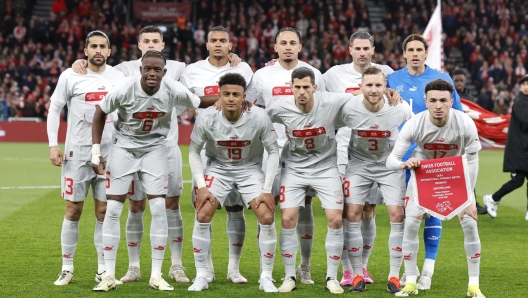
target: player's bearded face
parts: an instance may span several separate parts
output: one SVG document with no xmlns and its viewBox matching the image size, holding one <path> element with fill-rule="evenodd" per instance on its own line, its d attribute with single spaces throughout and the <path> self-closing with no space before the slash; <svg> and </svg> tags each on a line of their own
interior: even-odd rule
<svg viewBox="0 0 528 298">
<path fill-rule="evenodd" d="M 414 68 L 417 68 L 423 66 L 428 53 L 425 49 L 425 46 L 421 41 L 415 40 L 408 42 L 406 46 L 406 49 L 403 54 L 407 64 L 408 65 Z"/>
<path fill-rule="evenodd" d="M 316 85 L 312 84 L 310 77 L 305 77 L 301 79 L 295 78 L 292 82 L 292 87 L 294 95 L 296 105 L 305 105 L 309 103 L 309 102 L 313 100 L 313 93 L 316 89 Z"/>
<path fill-rule="evenodd" d="M 95 66 L 101 66 L 106 64 L 107 57 L 110 55 L 110 51 L 106 38 L 102 36 L 93 36 L 89 38 L 89 42 L 85 49 L 85 53 L 88 57 L 88 61 Z"/>
<path fill-rule="evenodd" d="M 220 98 L 223 110 L 227 112 L 234 112 L 241 111 L 241 106 L 244 101 L 246 96 L 244 92 L 244 88 L 242 86 L 238 85 L 226 84 L 221 87 L 220 92 Z"/>
<path fill-rule="evenodd" d="M 349 46 L 349 51 L 353 59 L 353 63 L 354 63 L 362 68 L 364 68 L 370 65 L 372 57 L 374 53 L 374 48 L 371 44 L 369 39 L 355 39 L 353 43 Z"/>
<path fill-rule="evenodd" d="M 438 121 L 447 120 L 449 116 L 449 112 L 451 108 L 453 103 L 453 99 L 449 91 L 431 90 L 427 92 L 425 102 L 430 114 L 430 119 Z"/>
<path fill-rule="evenodd" d="M 279 59 L 287 63 L 292 62 L 298 59 L 298 55 L 302 48 L 302 46 L 296 33 L 291 31 L 285 31 L 280 33 L 276 41 L 274 48 L 278 55 L 279 55 Z"/>
<path fill-rule="evenodd" d="M 361 90 L 363 91 L 364 97 L 371 105 L 375 105 L 382 100 L 386 87 L 385 79 L 382 73 L 380 73 L 373 75 L 366 75 L 362 77 Z"/>
<path fill-rule="evenodd" d="M 206 43 L 206 47 L 209 53 L 209 56 L 216 59 L 220 59 L 227 58 L 227 56 L 232 47 L 232 43 L 230 42 L 228 33 L 223 31 L 213 31 L 209 33 L 208 38 Z"/>
</svg>

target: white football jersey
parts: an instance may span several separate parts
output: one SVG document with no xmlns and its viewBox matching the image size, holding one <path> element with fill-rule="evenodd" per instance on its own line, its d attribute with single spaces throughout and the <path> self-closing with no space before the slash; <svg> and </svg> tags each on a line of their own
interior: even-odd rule
<svg viewBox="0 0 528 298">
<path fill-rule="evenodd" d="M 481 148 L 477 130 L 474 121 L 464 113 L 454 109 L 450 109 L 450 117 L 447 123 L 442 127 L 438 127 L 429 120 L 430 115 L 428 110 L 422 112 L 417 114 L 408 121 L 401 130 L 396 143 L 395 148 L 408 148 L 414 139 L 417 146 L 413 153 L 413 157 L 420 159 L 430 159 L 457 156 L 469 153 L 477 153 Z"/>
<path fill-rule="evenodd" d="M 171 123 L 173 124 L 166 138 L 166 142 L 168 146 L 178 144 L 178 119 L 177 121 L 178 116 L 186 110 L 186 106 L 177 105 L 172 115 Z M 186 66 L 185 63 L 173 60 L 167 60 L 165 68 L 168 70 L 165 76 L 175 81 L 179 81 L 182 74 Z M 121 71 L 127 76 L 133 76 L 140 75 L 140 66 L 142 66 L 141 59 L 136 60 L 123 62 L 114 67 Z"/>
<path fill-rule="evenodd" d="M 337 118 L 336 122 L 341 122 L 351 130 L 348 152 L 351 157 L 369 163 L 381 163 L 385 165 L 386 160 L 393 148 L 399 132 L 399 126 L 411 118 L 412 112 L 408 104 L 404 102 L 395 106 L 390 106 L 386 98 L 383 99 L 385 103 L 381 109 L 374 113 L 369 111 L 364 105 L 364 95 L 362 94 L 356 96 L 342 107 L 341 111 Z"/>
<path fill-rule="evenodd" d="M 261 168 L 264 146 L 268 146 L 277 141 L 277 136 L 271 121 L 269 117 L 263 109 L 255 107 L 248 111 L 244 112 L 236 123 L 230 123 L 224 116 L 222 111 L 217 111 L 213 106 L 202 111 L 196 122 L 191 136 L 191 140 L 201 146 L 205 143 L 205 154 L 208 160 L 207 165 L 231 170 L 242 169 L 246 169 L 250 166 L 256 165 L 259 170 Z"/>
<path fill-rule="evenodd" d="M 134 76 L 126 79 L 124 83 L 108 94 L 104 100 L 100 103 L 101 109 L 106 113 L 110 113 L 116 110 L 118 118 L 114 123 L 116 131 L 114 141 L 115 145 L 124 149 L 130 150 L 151 151 L 162 145 L 168 134 L 175 105 L 182 105 L 194 109 L 200 104 L 200 99 L 179 82 L 163 77 L 159 91 L 152 95 L 149 95 L 144 92 L 140 84 L 141 76 Z"/>
<path fill-rule="evenodd" d="M 116 86 L 124 80 L 124 75 L 111 66 L 107 65 L 105 71 L 97 73 L 87 69 L 87 75 L 77 74 L 70 68 L 65 71 L 60 75 L 56 88 L 51 97 L 51 101 L 61 107 L 68 106 L 67 130 L 65 148 L 65 158 L 71 160 L 91 160 L 92 134 L 92 126 L 93 118 L 96 108 L 109 92 Z M 111 143 L 112 137 L 114 130 L 111 124 L 105 125 L 101 142 L 101 149 L 108 150 L 109 146 L 103 146 Z M 109 124 L 115 120 L 115 114 L 109 114 L 106 121 Z M 104 157 L 109 152 L 101 152 Z"/>
<path fill-rule="evenodd" d="M 307 67 L 313 70 L 315 75 L 315 83 L 317 86 L 317 90 L 324 91 L 325 89 L 325 85 L 324 80 L 319 70 L 302 61 L 298 61 L 298 64 L 293 68 L 289 70 L 285 69 L 277 62 L 272 66 L 262 68 L 256 71 L 248 88 L 246 99 L 251 102 L 257 105 L 268 107 L 276 100 L 293 99 L 293 92 L 291 86 L 291 74 L 296 68 L 303 67 Z M 279 138 L 278 143 L 279 147 L 283 147 L 287 139 L 282 125 L 275 123 L 276 132 Z"/>
<path fill-rule="evenodd" d="M 314 92 L 314 108 L 308 113 L 302 112 L 295 104 L 293 96 L 289 97 L 279 101 L 275 101 L 267 108 L 268 114 L 271 118 L 272 122 L 283 124 L 286 129 L 286 133 L 288 140 L 285 144 L 282 153 L 281 160 L 284 166 L 292 169 L 299 173 L 310 173 L 323 172 L 333 167 L 337 167 L 336 151 L 335 130 L 334 124 L 336 116 L 343 105 L 354 96 L 350 94 L 344 93 Z"/>
</svg>

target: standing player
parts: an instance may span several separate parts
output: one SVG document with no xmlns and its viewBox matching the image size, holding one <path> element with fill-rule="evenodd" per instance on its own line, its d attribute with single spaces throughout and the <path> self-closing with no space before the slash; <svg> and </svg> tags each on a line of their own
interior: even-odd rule
<svg viewBox="0 0 528 298">
<path fill-rule="evenodd" d="M 325 90 L 324 80 L 319 70 L 302 61 L 298 61 L 298 55 L 302 48 L 300 33 L 294 28 L 287 27 L 279 30 L 275 36 L 275 43 L 274 47 L 279 57 L 278 62 L 271 66 L 260 69 L 255 73 L 247 92 L 250 102 L 256 100 L 256 104 L 264 107 L 268 107 L 274 102 L 278 100 L 293 99 L 291 75 L 294 70 L 301 67 L 306 67 L 312 70 L 315 75 L 315 82 L 320 90 Z M 297 269 L 297 274 L 301 279 L 301 283 L 306 284 L 313 284 L 310 268 L 310 258 L 313 246 L 314 222 L 312 208 L 312 197 L 316 195 L 311 189 L 306 197 L 305 206 L 299 212 L 299 216 L 297 220 L 297 232 L 299 236 L 301 249 L 301 263 Z M 284 145 L 287 139 L 284 130 L 284 126 L 275 122 L 274 124 L 278 137 L 279 152 L 281 152 Z M 277 201 L 278 199 L 281 173 L 279 168 L 272 192 Z"/>
<path fill-rule="evenodd" d="M 179 104 L 191 108 L 197 108 L 200 102 L 199 98 L 192 94 L 180 83 L 167 78 L 162 79 L 166 72 L 165 65 L 165 58 L 161 52 L 149 51 L 142 56 L 141 76 L 130 77 L 116 90 L 107 95 L 95 112 L 92 136 L 92 166 L 95 173 L 104 173 L 105 169 L 104 159 L 100 155 L 99 147 L 104 126 L 104 116 L 118 110 L 118 119 L 115 123 L 116 132 L 111 150 L 107 173 L 109 175 L 107 192 L 108 206 L 103 227 L 103 244 L 105 251 L 105 264 L 107 268 L 107 277 L 94 288 L 95 291 L 106 291 L 116 288 L 115 279 L 115 265 L 120 236 L 120 227 L 119 220 L 129 187 L 137 172 L 148 198 L 152 217 L 150 237 L 152 250 L 152 268 L 149 287 L 160 290 L 174 290 L 161 276 L 161 269 L 166 245 L 168 230 L 165 208 L 165 198 L 167 191 L 168 162 L 165 140 L 170 128 L 171 118 L 175 105 Z"/>
<path fill-rule="evenodd" d="M 449 75 L 433 69 L 426 65 L 425 62 L 427 55 L 428 45 L 425 39 L 421 35 L 413 34 L 405 39 L 403 43 L 403 56 L 408 66 L 391 74 L 388 79 L 388 86 L 398 91 L 402 97 L 410 106 L 414 114 L 416 114 L 426 110 L 424 89 L 427 83 L 435 79 L 441 78 L 454 85 Z M 421 276 L 417 286 L 421 290 L 428 290 L 431 286 L 431 281 L 434 271 L 435 261 L 438 253 L 438 249 L 442 231 L 442 222 L 438 219 L 429 215 L 425 221 L 424 236 L 424 243 L 426 254 Z M 453 94 L 454 101 L 453 108 L 463 111 L 459 96 L 455 90 Z M 413 143 L 404 157 L 404 161 L 411 157 L 412 153 L 416 145 Z M 406 182 L 410 177 L 410 171 L 406 171 Z M 402 286 L 406 279 L 402 276 Z"/>
<path fill-rule="evenodd" d="M 468 164 L 471 189 L 475 186 L 478 173 L 478 152 L 481 148 L 477 130 L 473 120 L 462 112 L 451 109 L 454 101 L 453 96 L 454 89 L 451 83 L 445 80 L 437 79 L 427 84 L 424 91 L 426 96 L 425 103 L 428 110 L 418 114 L 409 120 L 402 128 L 395 145 L 386 163 L 388 169 L 396 170 L 418 168 L 421 160 L 433 159 L 440 154 L 444 157 L 466 155 Z M 418 294 L 419 289 L 416 284 L 417 274 L 416 257 L 419 247 L 418 233 L 424 209 L 416 205 L 413 199 L 413 184 L 409 184 L 406 196 L 410 198 L 407 202 L 403 246 L 404 262 L 407 281 L 405 287 L 395 296 L 404 297 Z M 469 278 L 467 296 L 472 297 L 485 298 L 479 288 L 479 276 L 481 245 L 477 225 L 477 213 L 474 196 L 473 202 L 458 215 L 464 235 L 464 245 L 467 257 Z M 450 145 L 451 150 L 440 151 L 428 149 L 428 144 L 434 144 L 441 140 L 441 144 Z M 411 158 L 404 162 L 402 158 L 410 146 L 413 140 L 417 146 Z"/>
<path fill-rule="evenodd" d="M 294 96 L 273 102 L 267 109 L 272 121 L 284 125 L 288 139 L 282 152 L 282 175 L 280 191 L 280 205 L 282 216 L 281 241 L 280 245 L 285 269 L 285 277 L 279 292 L 290 292 L 296 288 L 295 265 L 298 246 L 298 240 L 295 234 L 299 209 L 304 208 L 307 191 L 312 187 L 318 193 L 326 215 L 328 226 L 326 241 L 327 262 L 326 289 L 335 294 L 344 292 L 336 279 L 342 251 L 343 237 L 342 221 L 343 201 L 343 193 L 337 163 L 334 122 L 339 110 L 353 95 L 346 93 L 338 93 L 316 92 L 315 75 L 311 69 L 304 67 L 299 67 L 292 72 L 291 79 Z"/>
<path fill-rule="evenodd" d="M 381 69 L 386 78 L 394 72 L 389 66 L 376 64 L 371 62 L 372 57 L 374 53 L 374 38 L 367 32 L 363 31 L 359 31 L 351 35 L 349 51 L 353 59 L 351 64 L 336 65 L 329 69 L 323 76 L 325 81 L 326 89 L 331 92 L 335 92 L 339 93 L 344 92 L 358 95 L 364 93 L 360 90 L 360 86 L 363 70 L 370 66 L 375 66 Z M 369 195 L 369 199 L 364 206 L 361 221 L 361 233 L 363 238 L 362 261 L 362 271 L 365 283 L 374 283 L 372 277 L 367 268 L 370 255 L 371 255 L 376 236 L 375 206 L 382 203 L 382 197 L 378 187 L 375 184 Z M 336 133 L 338 161 L 338 167 L 341 175 L 344 177 L 347 164 L 348 164 L 348 149 L 350 141 L 351 131 L 350 127 L 343 127 Z M 345 242 L 343 246 L 344 253 L 342 254 L 343 274 L 341 285 L 352 285 L 353 274 L 351 265 L 349 260 Z M 343 225 L 344 233 L 346 236 L 346 218 L 343 218 Z M 346 215 L 346 204 L 345 209 L 344 215 Z"/>
<path fill-rule="evenodd" d="M 250 67 L 247 63 L 243 62 L 233 67 L 227 58 L 232 47 L 230 40 L 230 33 L 226 28 L 218 26 L 211 29 L 207 36 L 206 47 L 209 53 L 208 58 L 189 65 L 185 69 L 180 79 L 181 82 L 195 94 L 208 102 L 216 102 L 219 98 L 219 90 L 218 81 L 225 73 L 237 73 L 243 76 L 248 85 L 251 80 L 253 73 Z M 227 279 L 235 283 L 247 283 L 247 279 L 240 274 L 239 266 L 245 235 L 245 219 L 243 209 L 244 203 L 241 198 L 239 192 L 234 189 L 227 198 L 223 205 L 227 212 L 228 217 L 227 226 L 227 232 L 229 243 L 229 258 Z M 210 283 L 215 279 L 211 250 L 207 255 L 207 278 Z M 206 165 L 205 149 L 201 153 L 204 168 Z M 194 187 L 192 195 L 194 201 L 198 188 Z"/>
<path fill-rule="evenodd" d="M 102 230 L 106 207 L 106 182 L 104 174 L 96 176 L 91 169 L 90 159 L 91 129 L 94 110 L 102 99 L 113 87 L 115 81 L 123 77 L 121 73 L 105 63 L 110 53 L 110 45 L 108 37 L 102 31 L 92 31 L 86 37 L 84 53 L 88 58 L 88 67 L 86 76 L 75 74 L 71 68 L 61 74 L 56 88 L 51 98 L 47 128 L 50 150 L 50 159 L 52 164 L 56 166 L 62 166 L 61 185 L 62 196 L 66 201 L 66 212 L 63 222 L 61 234 L 61 241 L 63 261 L 62 270 L 54 284 L 60 286 L 70 283 L 73 279 L 74 268 L 73 261 L 79 234 L 78 224 L 83 210 L 84 201 L 91 186 L 94 200 L 96 221 L 94 240 L 98 257 L 98 267 L 95 279 L 98 282 L 105 277 L 105 268 L 103 255 L 102 236 Z M 68 127 L 65 148 L 66 155 L 59 149 L 57 140 L 61 111 L 66 104 L 68 105 Z M 108 155 L 113 129 L 110 125 L 104 132 L 102 143 L 102 153 L 104 157 Z M 111 122 L 113 118 L 112 114 L 107 121 Z"/>
<path fill-rule="evenodd" d="M 389 238 L 390 270 L 388 277 L 387 290 L 393 294 L 401 290 L 399 279 L 399 272 L 402 260 L 402 254 L 401 250 L 404 226 L 403 222 L 404 218 L 405 178 L 403 171 L 387 170 L 385 163 L 398 135 L 398 128 L 410 118 L 412 113 L 407 103 L 391 106 L 384 96 L 386 85 L 385 77 L 381 69 L 375 66 L 369 66 L 363 70 L 360 86 L 362 93 L 344 105 L 338 120 L 342 119 L 343 123 L 351 129 L 351 138 L 348 150 L 349 160 L 344 182 L 344 193 L 346 208 L 347 226 L 345 230 L 345 240 L 353 270 L 356 275 L 352 284 L 351 291 L 358 292 L 365 290 L 365 277 L 361 271 L 361 267 L 363 240 L 360 225 L 360 220 L 364 211 L 364 205 L 374 184 L 377 183 L 382 194 L 388 211 L 391 227 Z"/>
<path fill-rule="evenodd" d="M 259 281 L 261 290 L 268 292 L 278 292 L 271 279 L 277 240 L 274 219 L 275 203 L 271 191 L 272 184 L 279 161 L 277 139 L 272 123 L 264 111 L 258 108 L 242 113 L 242 104 L 245 100 L 246 81 L 240 74 L 230 73 L 221 77 L 218 83 L 220 91 L 221 112 L 214 109 L 203 111 L 198 118 L 192 133 L 189 157 L 189 162 L 198 190 L 196 198 L 196 219 L 193 232 L 193 245 L 197 276 L 189 291 L 201 291 L 208 288 L 206 259 L 211 247 L 210 223 L 219 203 L 223 204 L 231 190 L 236 187 L 239 191 L 246 206 L 250 206 L 257 216 L 260 228 L 259 247 L 262 270 Z M 266 176 L 261 172 L 264 147 L 269 155 Z M 207 169 L 203 170 L 200 152 L 205 144 L 207 160 Z"/>
</svg>

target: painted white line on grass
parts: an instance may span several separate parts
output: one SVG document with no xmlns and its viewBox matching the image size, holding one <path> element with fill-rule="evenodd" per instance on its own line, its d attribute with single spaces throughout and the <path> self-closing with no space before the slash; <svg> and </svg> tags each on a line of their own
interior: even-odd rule
<svg viewBox="0 0 528 298">
<path fill-rule="evenodd" d="M 4 186 L 0 187 L 0 190 L 4 190 L 23 189 L 57 189 L 62 187 L 59 185 L 53 185 L 51 186 Z M 192 180 L 184 180 L 183 183 L 192 183 Z"/>
</svg>

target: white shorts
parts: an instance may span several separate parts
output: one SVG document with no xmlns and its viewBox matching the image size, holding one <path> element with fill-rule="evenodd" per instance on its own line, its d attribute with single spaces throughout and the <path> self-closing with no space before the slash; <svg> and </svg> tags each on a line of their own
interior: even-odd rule
<svg viewBox="0 0 528 298">
<path fill-rule="evenodd" d="M 225 199 L 225 201 L 216 208 L 221 210 L 222 206 L 234 207 L 232 206 L 243 206 L 245 205 L 243 200 L 240 194 L 236 188 L 233 188 L 232 190 Z M 201 149 L 200 156 L 202 160 L 202 165 L 204 169 L 208 168 L 207 162 L 207 158 L 205 155 L 205 149 Z M 192 194 L 192 201 L 193 207 L 196 200 L 196 197 L 198 189 L 194 180 L 193 178 L 192 185 L 193 189 Z M 205 174 L 205 170 L 204 171 Z"/>
<path fill-rule="evenodd" d="M 129 192 L 135 173 L 137 173 L 144 193 L 154 195 L 166 195 L 168 187 L 167 182 L 168 178 L 168 166 L 166 149 L 163 145 L 149 152 L 129 151 L 116 146 L 112 146 L 110 155 L 111 157 L 107 166 L 107 174 L 109 177 L 109 187 L 107 187 L 107 194 L 114 195 L 123 195 Z M 139 183 L 135 183 L 136 190 Z"/>
<path fill-rule="evenodd" d="M 281 183 L 280 201 L 279 199 L 280 209 L 300 207 L 305 207 L 305 198 L 308 194 L 309 189 L 313 188 L 318 193 L 323 209 L 343 209 L 343 193 L 340 175 L 337 166 L 316 176 L 300 174 L 288 168 L 284 168 Z"/>
<path fill-rule="evenodd" d="M 391 171 L 387 169 L 385 165 L 375 165 L 371 164 L 354 167 L 348 166 L 346 173 L 343 188 L 346 203 L 362 205 L 366 204 L 372 204 L 372 199 L 376 200 L 376 196 L 381 197 L 378 193 L 381 191 L 383 200 L 387 206 L 404 206 L 405 194 L 405 175 L 404 171 Z"/>
<path fill-rule="evenodd" d="M 182 155 L 179 146 L 173 146 L 167 147 L 168 165 L 168 186 L 167 197 L 175 197 L 180 196 L 183 192 L 182 167 Z"/>
<path fill-rule="evenodd" d="M 88 195 L 88 191 L 91 186 L 92 190 L 92 197 L 102 202 L 107 202 L 106 195 L 107 179 L 105 175 L 96 175 L 91 166 L 91 161 L 73 160 L 65 160 L 61 170 L 61 191 L 63 199 L 74 202 L 83 202 Z"/>
<path fill-rule="evenodd" d="M 227 197 L 231 193 L 233 189 L 236 189 L 240 195 L 240 197 L 246 206 L 249 207 L 249 202 L 261 195 L 264 184 L 264 174 L 259 168 L 250 168 L 242 170 L 232 171 L 226 171 L 225 169 L 214 167 L 208 167 L 205 171 L 205 179 L 206 185 L 209 190 L 217 199 L 221 205 L 225 205 Z"/>
</svg>

